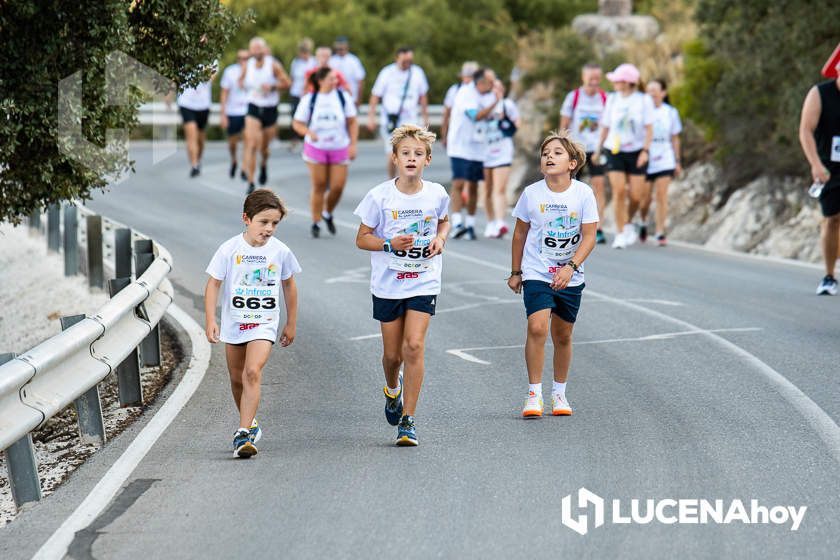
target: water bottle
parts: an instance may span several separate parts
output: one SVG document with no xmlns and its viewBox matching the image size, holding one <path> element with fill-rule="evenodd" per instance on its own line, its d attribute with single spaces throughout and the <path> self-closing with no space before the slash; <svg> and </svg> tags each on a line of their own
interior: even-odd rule
<svg viewBox="0 0 840 560">
<path fill-rule="evenodd" d="M 808 194 L 813 198 L 819 198 L 824 186 L 824 183 L 818 180 L 815 180 L 808 190 Z"/>
</svg>

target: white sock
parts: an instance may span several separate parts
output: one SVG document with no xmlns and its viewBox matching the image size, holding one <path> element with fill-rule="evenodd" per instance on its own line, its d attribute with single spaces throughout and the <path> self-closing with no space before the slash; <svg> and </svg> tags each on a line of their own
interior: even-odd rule
<svg viewBox="0 0 840 560">
<path fill-rule="evenodd" d="M 475 215 L 467 215 L 466 218 L 466 227 L 474 227 L 475 225 L 476 220 Z"/>
<path fill-rule="evenodd" d="M 558 395 L 565 396 L 566 382 L 561 383 L 554 380 L 553 385 L 553 394 Z"/>
<path fill-rule="evenodd" d="M 453 228 L 457 228 L 461 225 L 463 218 L 462 219 L 462 214 L 459 212 L 453 212 L 451 216 L 452 226 Z"/>
<path fill-rule="evenodd" d="M 538 383 L 534 384 L 529 384 L 529 394 L 532 393 L 537 396 L 542 396 L 542 385 L 541 383 Z"/>
<path fill-rule="evenodd" d="M 326 219 L 330 219 L 332 216 L 332 214 L 324 210 L 321 215 L 322 215 L 322 217 Z"/>
<path fill-rule="evenodd" d="M 387 391 L 392 397 L 397 396 L 400 390 L 400 385 L 398 384 L 395 388 L 387 387 Z"/>
</svg>

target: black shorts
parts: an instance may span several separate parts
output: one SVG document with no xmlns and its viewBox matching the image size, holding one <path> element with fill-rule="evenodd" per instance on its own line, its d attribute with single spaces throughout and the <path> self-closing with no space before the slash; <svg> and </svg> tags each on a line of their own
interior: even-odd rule
<svg viewBox="0 0 840 560">
<path fill-rule="evenodd" d="M 415 296 L 404 299 L 385 299 L 372 295 L 373 307 L 373 318 L 381 322 L 391 322 L 405 315 L 408 309 L 421 312 L 434 316 L 436 303 L 437 295 L 425 295 Z"/>
<path fill-rule="evenodd" d="M 833 173 L 830 177 L 828 182 L 824 186 L 819 199 L 820 204 L 823 216 L 830 217 L 840 213 L 840 173 Z"/>
<path fill-rule="evenodd" d="M 637 166 L 637 161 L 641 150 L 630 152 L 620 152 L 616 154 L 609 152 L 607 154 L 607 162 L 606 166 L 608 171 L 613 172 L 622 172 L 631 175 L 645 175 L 646 166 L 641 167 Z"/>
<path fill-rule="evenodd" d="M 248 345 L 251 342 L 262 340 L 269 341 L 274 346 L 276 342 L 273 340 L 268 339 L 264 338 L 257 338 L 245 342 L 237 343 L 225 343 L 231 346 L 243 347 Z"/>
<path fill-rule="evenodd" d="M 598 163 L 593 160 L 593 152 L 587 152 L 586 155 L 586 163 L 584 167 L 580 172 L 587 174 L 591 177 L 603 176 L 606 172 L 605 165 Z"/>
<path fill-rule="evenodd" d="M 553 314 L 570 323 L 574 323 L 577 317 L 585 284 L 566 288 L 562 290 L 553 290 L 548 282 L 536 280 L 524 280 L 523 285 L 523 297 L 526 309 L 526 315 L 529 316 L 535 312 L 545 309 L 551 309 Z"/>
<path fill-rule="evenodd" d="M 661 177 L 668 177 L 672 178 L 675 176 L 675 172 L 675 169 L 665 170 L 653 173 L 646 173 L 646 182 L 652 182 Z"/>
<path fill-rule="evenodd" d="M 227 135 L 230 136 L 241 134 L 244 127 L 245 115 L 241 116 L 228 116 L 228 125 L 226 131 Z"/>
<path fill-rule="evenodd" d="M 278 116 L 278 110 L 276 106 L 270 107 L 262 107 L 249 103 L 248 108 L 247 116 L 255 118 L 260 121 L 262 128 L 267 128 L 276 125 Z"/>
<path fill-rule="evenodd" d="M 453 180 L 464 180 L 477 183 L 483 179 L 483 162 L 454 157 L 450 158 Z"/>
<path fill-rule="evenodd" d="M 205 130 L 208 121 L 209 110 L 204 110 L 198 111 L 182 107 L 179 108 L 184 124 L 191 122 L 195 122 L 199 130 Z"/>
</svg>

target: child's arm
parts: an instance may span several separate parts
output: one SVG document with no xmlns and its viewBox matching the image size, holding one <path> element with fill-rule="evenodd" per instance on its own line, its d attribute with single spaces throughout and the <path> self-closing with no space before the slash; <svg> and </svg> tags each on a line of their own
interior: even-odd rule
<svg viewBox="0 0 840 560">
<path fill-rule="evenodd" d="M 517 294 L 521 292 L 522 282 L 522 275 L 521 266 L 527 235 L 530 228 L 530 223 L 521 220 L 517 218 L 513 234 L 512 246 L 511 275 L 508 279 L 508 285 L 513 292 Z M 513 274 L 513 272 L 518 272 L 518 274 Z"/>
<path fill-rule="evenodd" d="M 210 343 L 215 343 L 219 342 L 219 327 L 216 318 L 216 306 L 222 281 L 212 277 L 209 277 L 206 285 L 204 298 L 205 312 L 205 332 L 207 339 Z"/>
<path fill-rule="evenodd" d="M 595 246 L 596 240 L 596 234 L 598 222 L 582 224 L 581 229 L 581 241 L 577 250 L 571 260 L 579 267 L 589 255 Z M 554 274 L 551 285 L 552 290 L 561 290 L 566 288 L 574 273 L 574 269 L 568 265 L 560 268 L 560 270 Z"/>
<path fill-rule="evenodd" d="M 294 341 L 296 334 L 296 327 L 298 307 L 298 297 L 296 283 L 293 276 L 282 281 L 287 320 L 280 337 L 280 346 L 287 347 Z"/>
<path fill-rule="evenodd" d="M 357 233 L 356 244 L 358 248 L 370 251 L 382 251 L 386 239 L 380 238 L 374 234 L 375 230 L 361 222 Z M 390 239 L 392 250 L 409 250 L 413 245 L 414 240 L 412 235 L 400 235 Z"/>
<path fill-rule="evenodd" d="M 430 245 L 430 251 L 432 256 L 442 253 L 451 228 L 448 216 L 438 221 L 437 233 L 435 238 Z"/>
</svg>

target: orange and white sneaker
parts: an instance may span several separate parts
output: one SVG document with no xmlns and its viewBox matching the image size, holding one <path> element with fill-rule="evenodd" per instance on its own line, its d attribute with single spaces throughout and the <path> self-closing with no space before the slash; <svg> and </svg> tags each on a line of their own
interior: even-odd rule
<svg viewBox="0 0 840 560">
<path fill-rule="evenodd" d="M 567 416 L 573 414 L 572 410 L 567 400 L 564 395 L 556 394 L 552 394 L 552 415 L 557 416 Z"/>
<path fill-rule="evenodd" d="M 533 417 L 542 417 L 544 406 L 543 400 L 541 395 L 537 395 L 531 390 L 523 408 L 522 416 L 526 418 Z"/>
</svg>

